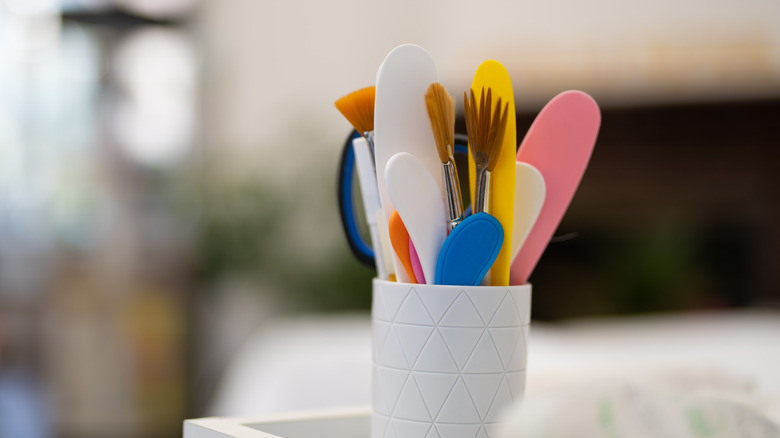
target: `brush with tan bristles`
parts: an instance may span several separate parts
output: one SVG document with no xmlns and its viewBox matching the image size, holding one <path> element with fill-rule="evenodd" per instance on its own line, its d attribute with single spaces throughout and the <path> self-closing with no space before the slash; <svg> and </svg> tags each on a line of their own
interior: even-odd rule
<svg viewBox="0 0 780 438">
<path fill-rule="evenodd" d="M 374 147 L 374 138 L 373 140 L 374 123 L 375 86 L 369 86 L 350 93 L 339 99 L 335 102 L 335 106 L 354 128 L 358 132 L 367 140 L 373 151 Z"/>
<path fill-rule="evenodd" d="M 473 89 L 464 93 L 464 107 L 469 147 L 475 165 L 476 175 L 473 209 L 473 213 L 484 212 L 490 213 L 490 176 L 498 160 L 503 140 L 508 113 L 508 103 L 504 105 L 502 112 L 501 97 L 497 102 L 493 110 L 492 105 L 492 93 L 491 88 L 487 87 L 487 93 L 483 86 L 478 107 Z"/>
<path fill-rule="evenodd" d="M 441 83 L 435 82 L 430 85 L 425 96 L 426 105 L 433 132 L 436 147 L 443 171 L 443 183 L 448 219 L 448 231 L 452 231 L 463 219 L 463 209 L 461 193 L 458 175 L 454 160 L 454 135 L 455 113 L 455 103 L 453 98 Z"/>
</svg>

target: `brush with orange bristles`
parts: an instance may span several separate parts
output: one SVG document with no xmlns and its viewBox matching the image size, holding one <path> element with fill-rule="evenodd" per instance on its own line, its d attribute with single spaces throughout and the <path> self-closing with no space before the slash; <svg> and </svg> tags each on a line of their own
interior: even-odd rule
<svg viewBox="0 0 780 438">
<path fill-rule="evenodd" d="M 391 279 L 395 277 L 389 239 L 386 235 L 388 227 L 384 216 L 381 212 L 381 206 L 377 183 L 374 152 L 374 120 L 375 86 L 370 86 L 358 90 L 346 95 L 335 102 L 336 107 L 362 137 L 353 140 L 353 148 L 366 219 L 368 223 L 378 277 L 384 279 Z"/>
<path fill-rule="evenodd" d="M 490 212 L 490 176 L 497 163 L 504 134 L 508 113 L 508 103 L 504 105 L 502 112 L 501 98 L 496 102 L 495 109 L 492 108 L 492 89 L 488 87 L 486 92 L 484 86 L 481 92 L 479 106 L 477 106 L 474 89 L 464 92 L 464 106 L 469 146 L 476 169 L 475 186 L 475 193 L 473 207 L 473 213 Z"/>
<path fill-rule="evenodd" d="M 373 131 L 374 133 L 374 115 L 375 93 L 375 86 L 369 86 L 350 93 L 339 99 L 335 102 L 335 106 L 354 128 L 358 132 L 366 139 L 373 150 L 374 146 Z"/>
<path fill-rule="evenodd" d="M 448 231 L 452 231 L 463 219 L 463 210 L 462 199 L 457 169 L 454 162 L 454 135 L 455 113 L 455 103 L 453 98 L 441 83 L 435 82 L 430 85 L 425 96 L 426 105 L 439 158 L 442 164 L 443 176 L 443 187 L 445 194 L 446 208 L 448 223 Z"/>
</svg>

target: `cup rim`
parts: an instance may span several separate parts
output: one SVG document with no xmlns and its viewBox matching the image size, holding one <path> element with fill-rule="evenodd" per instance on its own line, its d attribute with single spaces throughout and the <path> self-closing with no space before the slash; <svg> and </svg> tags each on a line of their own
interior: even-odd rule
<svg viewBox="0 0 780 438">
<path fill-rule="evenodd" d="M 407 283 L 395 282 L 374 277 L 373 280 L 373 285 L 380 285 L 384 288 L 391 287 L 395 287 L 404 288 L 413 287 L 417 290 L 436 289 L 465 290 L 463 289 L 474 290 L 519 290 L 532 289 L 532 283 L 528 282 L 521 285 L 495 286 L 475 286 L 453 285 L 422 284 L 412 283 Z"/>
</svg>

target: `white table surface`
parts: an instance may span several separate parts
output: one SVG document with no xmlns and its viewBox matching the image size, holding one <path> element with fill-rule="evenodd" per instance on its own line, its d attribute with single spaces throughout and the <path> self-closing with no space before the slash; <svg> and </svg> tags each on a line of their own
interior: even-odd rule
<svg viewBox="0 0 780 438">
<path fill-rule="evenodd" d="M 738 396 L 755 403 L 770 417 L 780 420 L 780 311 L 747 309 L 732 311 L 666 314 L 584 319 L 555 323 L 532 322 L 529 343 L 526 394 L 531 395 L 554 389 L 596 380 L 634 379 L 653 381 L 682 390 L 709 389 Z M 211 416 L 261 416 L 289 412 L 328 409 L 335 407 L 367 405 L 369 401 L 371 363 L 370 354 L 370 319 L 368 314 L 312 315 L 281 318 L 256 333 L 234 359 L 207 414 Z"/>
</svg>

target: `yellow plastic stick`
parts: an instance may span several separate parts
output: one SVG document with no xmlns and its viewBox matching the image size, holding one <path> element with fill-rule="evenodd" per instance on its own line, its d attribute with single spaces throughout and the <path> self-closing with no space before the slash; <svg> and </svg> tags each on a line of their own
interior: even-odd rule
<svg viewBox="0 0 780 438">
<path fill-rule="evenodd" d="M 490 200 L 490 212 L 502 225 L 504 233 L 504 242 L 495 263 L 488 273 L 490 286 L 507 286 L 509 282 L 509 275 L 511 263 L 511 249 L 514 208 L 514 200 L 516 161 L 516 130 L 514 101 L 512 84 L 508 73 L 502 64 L 494 60 L 489 60 L 482 63 L 478 68 L 473 78 L 472 89 L 478 96 L 482 88 L 492 88 L 493 103 L 497 101 L 500 97 L 502 102 L 508 103 L 508 119 L 498 162 L 491 176 L 492 185 Z M 475 169 L 473 159 L 469 153 L 469 160 L 470 190 L 472 202 L 474 197 Z"/>
</svg>

